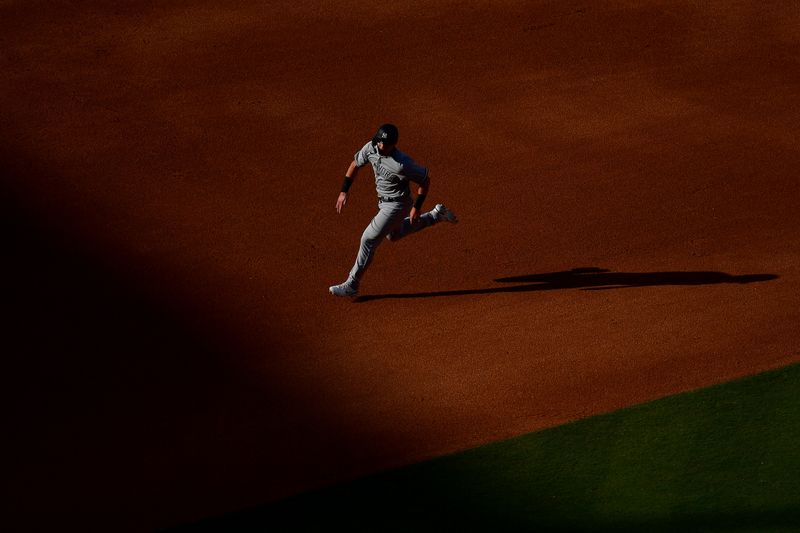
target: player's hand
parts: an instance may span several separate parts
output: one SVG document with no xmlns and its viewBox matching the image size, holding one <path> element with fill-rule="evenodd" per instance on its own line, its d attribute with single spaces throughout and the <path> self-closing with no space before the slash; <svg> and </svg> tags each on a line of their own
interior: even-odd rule
<svg viewBox="0 0 800 533">
<path fill-rule="evenodd" d="M 410 222 L 412 225 L 418 222 L 420 218 L 420 214 L 416 207 L 412 207 L 409 217 L 410 218 Z"/>
<path fill-rule="evenodd" d="M 341 213 L 343 209 L 347 202 L 347 200 L 348 194 L 344 192 L 340 192 L 336 204 L 336 209 L 337 213 Z"/>
</svg>

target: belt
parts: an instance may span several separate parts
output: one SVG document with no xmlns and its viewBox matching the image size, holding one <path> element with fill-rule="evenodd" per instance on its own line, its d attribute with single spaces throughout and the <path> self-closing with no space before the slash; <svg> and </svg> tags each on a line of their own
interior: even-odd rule
<svg viewBox="0 0 800 533">
<path fill-rule="evenodd" d="M 378 196 L 379 203 L 380 202 L 400 202 L 404 201 L 405 197 L 388 197 Z"/>
</svg>

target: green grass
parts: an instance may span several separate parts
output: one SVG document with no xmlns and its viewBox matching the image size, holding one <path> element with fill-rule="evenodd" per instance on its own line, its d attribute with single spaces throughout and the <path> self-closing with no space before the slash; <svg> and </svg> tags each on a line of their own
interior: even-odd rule
<svg viewBox="0 0 800 533">
<path fill-rule="evenodd" d="M 200 524 L 197 529 L 225 531 L 252 530 L 440 531 L 800 531 L 800 364 L 746 379 L 664 399 L 377 475 Z"/>
</svg>

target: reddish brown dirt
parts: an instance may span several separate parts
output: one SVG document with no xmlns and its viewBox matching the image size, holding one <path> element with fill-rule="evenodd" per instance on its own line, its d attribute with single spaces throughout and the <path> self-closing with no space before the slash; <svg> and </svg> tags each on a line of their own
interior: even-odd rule
<svg viewBox="0 0 800 533">
<path fill-rule="evenodd" d="M 352 2 L 265 5 L 261 2 L 88 2 L 0 1 L 0 121 L 6 310 L 4 371 L 13 466 L 4 473 L 14 492 L 7 517 L 25 528 L 70 524 L 96 530 L 152 529 L 262 503 L 307 489 L 799 361 L 800 247 L 797 168 L 800 125 L 800 9 L 790 1 L 764 8 L 763 3 L 576 2 L 392 3 L 390 8 Z M 344 215 L 334 214 L 335 196 L 351 156 L 383 120 L 400 125 L 401 147 L 432 169 L 430 204 L 444 200 L 460 215 L 461 225 L 436 227 L 399 243 L 382 245 L 357 303 L 330 297 L 327 286 L 343 280 L 353 261 L 360 233 L 376 209 L 370 174 L 363 172 Z M 547 276 L 577 268 L 609 270 Z"/>
</svg>

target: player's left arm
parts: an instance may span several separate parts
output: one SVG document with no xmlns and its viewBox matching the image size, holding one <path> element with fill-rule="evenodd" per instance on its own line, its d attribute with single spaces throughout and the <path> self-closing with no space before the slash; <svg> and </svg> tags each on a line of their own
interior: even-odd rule
<svg viewBox="0 0 800 533">
<path fill-rule="evenodd" d="M 410 221 L 413 225 L 415 223 L 419 220 L 422 210 L 422 205 L 428 193 L 429 189 L 430 179 L 428 178 L 425 184 L 418 187 L 417 191 L 417 195 L 414 206 L 412 208 L 410 214 Z"/>
<path fill-rule="evenodd" d="M 418 187 L 416 199 L 409 216 L 412 224 L 418 221 L 422 212 L 422 206 L 429 190 L 430 182 L 430 178 L 428 168 L 417 164 L 409 158 L 404 165 L 404 171 L 408 179 L 416 183 Z"/>
</svg>

